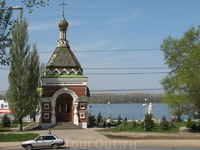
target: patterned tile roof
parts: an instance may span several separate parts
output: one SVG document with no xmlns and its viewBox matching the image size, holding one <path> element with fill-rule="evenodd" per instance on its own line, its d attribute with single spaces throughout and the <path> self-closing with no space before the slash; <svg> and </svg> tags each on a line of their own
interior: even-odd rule
<svg viewBox="0 0 200 150">
<path fill-rule="evenodd" d="M 72 68 L 82 67 L 81 66 L 79 62 L 74 54 L 70 48 L 68 44 L 59 44 L 56 48 L 54 52 L 48 62 L 46 66 L 47 68 L 52 67 L 69 68 L 73 67 Z"/>
</svg>

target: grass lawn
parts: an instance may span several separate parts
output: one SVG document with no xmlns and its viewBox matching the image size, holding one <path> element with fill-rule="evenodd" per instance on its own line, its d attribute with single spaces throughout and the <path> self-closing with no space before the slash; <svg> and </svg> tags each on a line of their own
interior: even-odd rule
<svg viewBox="0 0 200 150">
<path fill-rule="evenodd" d="M 18 123 L 12 123 L 14 124 L 10 127 L 3 127 L 0 123 L 0 132 L 3 131 L 11 130 L 9 129 L 12 128 L 17 128 L 18 127 Z M 24 127 L 30 124 L 31 123 L 25 122 L 23 122 L 22 126 Z"/>
<path fill-rule="evenodd" d="M 2 127 L 4 126 L 0 125 L 0 142 L 20 142 L 33 139 L 37 137 L 39 134 L 28 133 L 20 134 L 22 133 L 16 134 L 12 133 L 6 134 L 1 134 L 1 132 L 4 132 L 10 130 L 10 128 L 16 128 L 18 127 L 18 123 L 14 123 L 11 127 Z M 23 127 L 28 125 L 29 124 L 31 123 L 24 122 L 22 125 L 23 125 Z"/>
<path fill-rule="evenodd" d="M 27 134 L 0 134 L 0 142 L 20 142 L 30 140 L 35 138 L 40 134 L 25 133 Z"/>
<path fill-rule="evenodd" d="M 162 130 L 160 129 L 160 125 L 158 124 L 156 124 L 154 128 L 150 131 L 148 131 L 144 130 L 141 126 L 141 124 L 137 123 L 137 127 L 131 128 L 130 127 L 128 123 L 127 125 L 125 124 L 123 129 L 119 129 L 119 126 L 121 125 L 119 125 L 114 128 L 108 128 L 100 130 L 103 131 L 111 131 L 126 132 L 154 132 L 169 133 L 178 133 L 179 131 L 179 127 L 184 126 L 186 126 L 186 122 L 174 122 L 172 123 L 176 126 L 173 128 L 168 129 L 170 130 Z"/>
</svg>

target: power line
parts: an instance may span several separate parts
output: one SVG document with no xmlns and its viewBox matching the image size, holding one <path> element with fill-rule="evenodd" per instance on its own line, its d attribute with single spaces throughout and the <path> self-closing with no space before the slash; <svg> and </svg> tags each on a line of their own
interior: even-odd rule
<svg viewBox="0 0 200 150">
<path fill-rule="evenodd" d="M 139 91 L 154 91 L 165 90 L 162 88 L 149 88 L 147 89 L 110 89 L 104 90 L 106 89 L 102 90 L 103 89 L 95 90 L 90 90 L 90 93 L 95 92 L 124 92 Z M 56 91 L 47 91 L 45 92 L 46 94 L 51 93 Z M 6 90 L 1 90 L 3 91 L 0 91 L 1 92 L 6 92 Z"/>
<path fill-rule="evenodd" d="M 90 69 L 93 70 L 108 70 L 106 69 L 110 70 L 114 69 L 113 70 L 115 69 L 120 70 L 124 70 L 128 69 L 126 70 L 132 69 L 136 69 L 134 70 L 139 69 L 168 69 L 168 67 L 143 67 L 139 68 L 83 68 L 85 71 L 85 69 L 90 70 Z"/>
<path fill-rule="evenodd" d="M 170 72 L 163 71 L 161 72 L 125 72 L 119 73 L 121 72 L 109 73 L 102 73 L 94 72 L 96 73 L 85 72 L 84 75 L 131 75 L 146 74 L 159 74 L 168 73 Z M 141 69 L 139 70 L 146 69 L 169 69 L 166 67 L 148 67 L 150 68 L 146 67 L 142 67 L 140 68 L 84 68 L 82 69 L 91 70 L 134 70 Z M 10 70 L 10 68 L 6 67 L 0 67 L 0 70 Z"/>
<path fill-rule="evenodd" d="M 106 93 L 109 92 L 127 92 L 142 91 L 164 91 L 164 88 L 160 87 L 161 88 L 152 88 L 138 89 L 106 89 L 92 90 L 90 88 L 90 93 L 94 93 L 97 92 L 95 93 L 102 92 Z M 51 94 L 55 92 L 56 91 L 49 90 L 43 93 L 46 94 Z M 0 93 L 5 92 L 7 91 L 5 90 L 0 90 Z M 177 88 L 175 90 L 181 89 L 183 90 L 187 88 Z M 78 92 L 81 90 L 76 91 Z M 82 93 L 82 90 L 81 91 Z"/>
<path fill-rule="evenodd" d="M 157 90 L 155 91 L 161 90 L 165 90 L 162 88 L 151 88 L 149 89 L 118 89 L 104 90 L 90 90 L 90 92 L 125 92 L 138 91 L 153 91 Z"/>
<path fill-rule="evenodd" d="M 158 74 L 169 73 L 167 72 L 148 72 L 146 73 L 85 73 L 83 74 L 92 75 L 130 75 L 143 74 Z"/>
<path fill-rule="evenodd" d="M 79 52 L 121 52 L 121 51 L 125 52 L 126 50 L 126 52 L 131 51 L 159 51 L 157 50 L 162 51 L 159 49 L 127 49 L 123 50 L 95 50 L 85 51 L 87 50 L 83 51 L 85 50 L 81 51 L 76 51 L 76 50 L 72 52 L 76 52 L 74 53 Z M 38 53 L 54 53 L 52 52 L 44 52 L 40 51 L 42 52 L 39 51 Z"/>
<path fill-rule="evenodd" d="M 85 70 L 116 70 L 114 69 L 119 70 L 130 70 L 145 69 L 168 69 L 168 67 L 142 67 L 138 68 L 82 68 Z M 0 67 L 0 70 L 10 70 L 10 68 L 8 67 Z M 44 67 L 43 69 L 45 69 Z"/>
<path fill-rule="evenodd" d="M 8 67 L 0 67 L 0 70 L 10 70 L 10 68 Z"/>
<path fill-rule="evenodd" d="M 136 18 L 149 23 L 162 27 L 172 30 L 177 31 L 182 33 L 183 31 L 178 30 L 164 25 L 157 23 L 156 23 L 152 21 L 147 20 L 140 17 L 135 16 L 121 11 L 114 9 L 110 7 L 108 7 L 104 5 L 102 5 L 93 1 L 87 0 L 85 1 L 87 1 L 94 4 L 108 9 L 122 14 L 133 17 L 134 18 Z"/>
</svg>

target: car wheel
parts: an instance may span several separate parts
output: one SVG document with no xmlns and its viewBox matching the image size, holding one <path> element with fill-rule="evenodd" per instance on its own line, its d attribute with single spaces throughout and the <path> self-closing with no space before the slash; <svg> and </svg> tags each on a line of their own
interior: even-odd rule
<svg viewBox="0 0 200 150">
<path fill-rule="evenodd" d="M 32 150 L 32 145 L 27 145 L 26 148 L 26 150 Z"/>
<path fill-rule="evenodd" d="M 53 149 L 57 149 L 58 147 L 58 145 L 57 144 L 53 144 L 52 147 Z"/>
</svg>

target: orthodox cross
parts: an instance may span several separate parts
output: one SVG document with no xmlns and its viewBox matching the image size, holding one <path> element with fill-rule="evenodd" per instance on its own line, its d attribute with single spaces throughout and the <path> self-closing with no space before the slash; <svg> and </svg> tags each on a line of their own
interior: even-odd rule
<svg viewBox="0 0 200 150">
<path fill-rule="evenodd" d="M 63 13 L 63 17 L 64 15 L 64 5 L 68 5 L 63 2 L 63 3 L 59 5 L 63 5 L 63 12 L 62 10 Z"/>
</svg>

